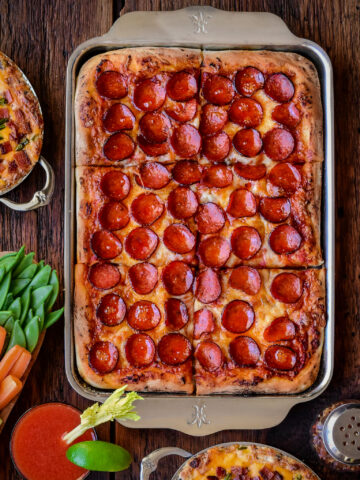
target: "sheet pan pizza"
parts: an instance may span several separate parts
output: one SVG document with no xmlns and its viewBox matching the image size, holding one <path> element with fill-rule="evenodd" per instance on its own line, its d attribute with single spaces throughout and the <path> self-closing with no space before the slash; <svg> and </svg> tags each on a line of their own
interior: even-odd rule
<svg viewBox="0 0 360 480">
<path fill-rule="evenodd" d="M 116 388 L 127 383 L 129 390 L 193 393 L 293 393 L 303 391 L 315 381 L 320 363 L 326 319 L 325 304 L 325 283 L 320 237 L 321 179 L 323 157 L 322 116 L 319 81 L 314 64 L 297 54 L 265 51 L 208 51 L 178 48 L 128 48 L 95 56 L 81 68 L 75 97 L 77 210 L 77 262 L 75 274 L 74 323 L 78 369 L 85 381 L 99 388 Z"/>
</svg>

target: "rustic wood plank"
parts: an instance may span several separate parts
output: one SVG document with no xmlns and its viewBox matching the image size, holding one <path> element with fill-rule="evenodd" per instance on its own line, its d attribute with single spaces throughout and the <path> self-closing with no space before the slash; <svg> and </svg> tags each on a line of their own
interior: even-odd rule
<svg viewBox="0 0 360 480">
<path fill-rule="evenodd" d="M 130 479 L 138 478 L 140 461 L 143 456 L 162 446 L 176 445 L 190 451 L 195 452 L 215 443 L 236 440 L 264 442 L 283 449 L 306 461 L 323 479 L 338 480 L 340 474 L 330 470 L 318 460 L 310 445 L 309 429 L 317 414 L 326 406 L 337 400 L 347 398 L 359 398 L 360 387 L 360 364 L 359 347 L 360 343 L 358 294 L 360 286 L 360 265 L 357 261 L 360 253 L 360 244 L 357 240 L 360 230 L 358 219 L 360 198 L 359 183 L 360 126 L 358 118 L 360 96 L 357 83 L 360 73 L 360 63 L 355 61 L 360 45 L 358 30 L 360 4 L 355 0 L 295 1 L 287 0 L 222 0 L 214 1 L 200 0 L 195 2 L 191 0 L 126 0 L 122 14 L 136 10 L 172 10 L 193 5 L 210 5 L 227 10 L 250 11 L 268 11 L 281 16 L 296 35 L 314 40 L 326 50 L 332 61 L 334 69 L 335 96 L 336 167 L 337 228 L 336 233 L 336 316 L 337 324 L 336 331 L 335 372 L 330 387 L 322 396 L 312 402 L 296 406 L 281 425 L 264 431 L 228 431 L 205 437 L 194 438 L 171 430 L 130 430 L 116 425 L 117 442 L 131 450 L 135 460 L 131 468 Z M 152 476 L 152 480 L 170 479 L 181 461 L 174 456 L 161 461 L 158 471 Z M 341 480 L 350 480 L 354 478 L 351 474 L 341 474 Z M 129 472 L 116 475 L 119 480 L 129 478 Z"/>
<path fill-rule="evenodd" d="M 37 92 L 43 110 L 45 123 L 45 140 L 43 154 L 56 170 L 56 186 L 53 201 L 48 207 L 30 213 L 16 213 L 0 204 L 0 223 L 2 227 L 0 238 L 0 250 L 17 249 L 24 243 L 37 253 L 37 257 L 44 259 L 58 269 L 61 283 L 63 278 L 63 212 L 64 190 L 64 135 L 65 113 L 65 75 L 68 58 L 77 45 L 89 38 L 105 33 L 113 22 L 113 0 L 89 0 L 75 2 L 71 0 L 37 0 L 35 9 L 34 3 L 23 0 L 10 0 L 0 2 L 0 49 L 12 58 L 26 74 Z M 67 402 L 82 409 L 86 408 L 90 403 L 76 395 L 67 382 L 64 369 L 63 322 L 61 321 L 47 332 L 46 338 L 38 359 L 31 372 L 27 383 L 0 437 L 0 478 L 10 480 L 16 478 L 11 462 L 8 447 L 11 429 L 18 417 L 27 409 L 34 405 L 54 400 Z M 9 195 L 15 201 L 24 201 L 32 197 L 34 191 L 42 186 L 44 179 L 37 166 L 34 171 L 24 184 Z M 98 429 L 99 436 L 105 440 L 110 438 L 110 425 Z M 110 475 L 92 473 L 90 479 L 109 479 Z M 64 300 L 62 294 L 58 304 Z"/>
</svg>

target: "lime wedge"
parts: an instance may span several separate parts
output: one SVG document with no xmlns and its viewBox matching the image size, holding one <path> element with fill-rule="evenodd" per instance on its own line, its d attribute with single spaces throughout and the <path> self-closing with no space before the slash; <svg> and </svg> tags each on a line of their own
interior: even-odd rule
<svg viewBox="0 0 360 480">
<path fill-rule="evenodd" d="M 92 471 L 113 472 L 121 471 L 127 469 L 130 465 L 132 461 L 132 457 L 128 451 L 118 445 L 102 441 L 83 441 L 75 444 L 68 448 L 66 455 L 69 460 L 76 465 Z"/>
</svg>

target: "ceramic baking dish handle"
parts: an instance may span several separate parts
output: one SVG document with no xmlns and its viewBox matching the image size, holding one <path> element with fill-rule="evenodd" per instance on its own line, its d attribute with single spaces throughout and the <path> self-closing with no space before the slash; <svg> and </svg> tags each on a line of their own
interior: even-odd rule
<svg viewBox="0 0 360 480">
<path fill-rule="evenodd" d="M 156 450 L 151 453 L 147 456 L 143 458 L 140 468 L 140 480 L 149 480 L 151 473 L 155 471 L 157 467 L 159 460 L 169 455 L 177 455 L 186 458 L 192 457 L 192 454 L 180 448 L 174 447 L 165 447 Z"/>
<path fill-rule="evenodd" d="M 17 211 L 30 211 L 49 204 L 53 194 L 55 182 L 55 177 L 54 172 L 50 164 L 41 156 L 38 163 L 40 164 L 45 171 L 46 177 L 45 185 L 42 190 L 35 192 L 34 196 L 29 202 L 23 203 L 17 203 L 10 200 L 4 198 L 0 198 L 0 202 L 4 204 L 10 208 Z"/>
<path fill-rule="evenodd" d="M 106 34 L 101 39 L 115 41 L 124 40 L 130 45 L 138 44 L 144 46 L 149 45 L 156 46 L 157 42 L 166 42 L 168 46 L 192 42 L 194 46 L 203 47 L 211 47 L 211 39 L 218 38 L 216 48 L 222 47 L 219 44 L 247 45 L 251 48 L 252 45 L 270 44 L 279 45 L 293 43 L 297 38 L 290 31 L 281 18 L 271 13 L 259 12 L 230 12 L 207 6 L 190 7 L 179 10 L 163 12 L 146 12 L 146 18 L 143 12 L 132 12 L 120 17 Z"/>
</svg>

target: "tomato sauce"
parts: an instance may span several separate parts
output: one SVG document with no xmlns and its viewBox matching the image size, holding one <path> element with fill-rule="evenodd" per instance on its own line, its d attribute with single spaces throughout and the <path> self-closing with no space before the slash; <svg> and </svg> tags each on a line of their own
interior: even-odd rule
<svg viewBox="0 0 360 480">
<path fill-rule="evenodd" d="M 27 412 L 20 418 L 13 431 L 11 441 L 11 452 L 14 463 L 19 472 L 28 480 L 79 480 L 85 478 L 88 471 L 71 463 L 66 457 L 66 451 L 69 446 L 62 440 L 62 436 L 80 424 L 80 412 L 73 407 L 60 403 L 48 403 L 33 408 Z M 73 443 L 89 440 L 95 440 L 96 436 L 94 430 L 89 430 Z"/>
</svg>

